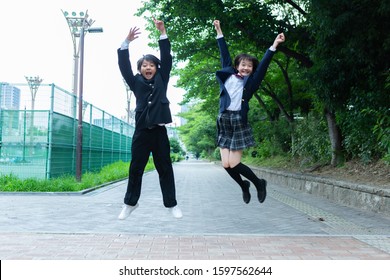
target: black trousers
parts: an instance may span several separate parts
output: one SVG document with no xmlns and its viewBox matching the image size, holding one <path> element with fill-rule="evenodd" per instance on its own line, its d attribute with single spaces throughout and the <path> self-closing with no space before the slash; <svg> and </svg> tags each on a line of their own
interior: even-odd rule
<svg viewBox="0 0 390 280">
<path fill-rule="evenodd" d="M 132 157 L 130 165 L 127 189 L 124 200 L 125 204 L 133 206 L 136 205 L 140 197 L 141 191 L 142 179 L 145 167 L 148 161 L 150 154 L 152 154 L 154 163 L 159 176 L 159 180 L 163 198 L 163 203 L 165 207 L 173 207 L 177 205 L 176 196 L 174 176 L 170 154 L 170 144 L 167 134 L 167 130 L 165 126 L 157 126 L 151 129 L 146 128 L 144 129 L 135 130 L 132 141 Z"/>
</svg>

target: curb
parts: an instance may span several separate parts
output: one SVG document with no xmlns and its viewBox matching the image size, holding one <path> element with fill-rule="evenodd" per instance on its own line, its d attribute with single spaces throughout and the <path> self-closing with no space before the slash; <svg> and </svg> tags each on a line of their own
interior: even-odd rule
<svg viewBox="0 0 390 280">
<path fill-rule="evenodd" d="M 281 171 L 251 166 L 251 167 L 258 176 L 264 178 L 274 184 L 284 186 L 307 193 L 326 198 L 346 206 L 350 206 L 365 210 L 390 216 L 390 190 L 378 187 L 342 181 L 319 176 Z"/>
</svg>

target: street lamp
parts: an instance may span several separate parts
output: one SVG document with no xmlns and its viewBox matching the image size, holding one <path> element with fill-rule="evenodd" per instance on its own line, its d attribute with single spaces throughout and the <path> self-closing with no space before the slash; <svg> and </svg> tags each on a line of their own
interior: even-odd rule
<svg viewBox="0 0 390 280">
<path fill-rule="evenodd" d="M 34 111 L 35 107 L 35 102 L 36 94 L 40 85 L 43 80 L 39 76 L 33 77 L 29 77 L 25 76 L 26 79 L 28 83 L 30 89 L 31 95 L 31 99 L 32 101 L 31 106 L 31 110 Z"/>
<path fill-rule="evenodd" d="M 77 97 L 78 74 L 79 60 L 79 50 L 80 50 L 78 42 L 79 42 L 81 31 L 82 26 L 83 28 L 84 20 L 88 19 L 87 13 L 81 12 L 77 16 L 77 12 L 73 12 L 70 14 L 66 11 L 61 10 L 66 20 L 72 37 L 73 47 L 73 58 L 74 62 L 73 77 L 73 84 L 72 93 Z M 86 22 L 91 26 L 94 21 L 90 20 Z"/>
<path fill-rule="evenodd" d="M 32 153 L 33 141 L 33 134 L 34 120 L 35 100 L 38 89 L 40 85 L 43 80 L 39 76 L 31 77 L 25 76 L 29 86 L 31 94 L 31 114 L 30 133 L 30 144 L 31 146 L 30 150 L 30 154 Z"/>
<path fill-rule="evenodd" d="M 95 33 L 99 33 L 103 32 L 103 28 L 93 28 L 91 27 L 95 20 L 88 19 L 88 11 L 79 13 L 79 17 L 74 11 L 70 16 L 67 11 L 62 11 L 67 21 L 72 37 L 74 49 L 74 62 L 73 85 L 73 92 L 76 97 L 77 93 L 77 86 L 78 82 L 77 77 L 79 80 L 79 87 L 78 110 L 78 124 L 77 135 L 76 158 L 76 180 L 81 182 L 82 166 L 82 130 L 83 108 L 83 85 L 84 51 L 84 40 L 86 32 Z M 77 39 L 79 39 L 79 43 L 78 50 L 76 46 L 77 44 Z M 78 77 L 78 67 L 80 68 L 80 72 Z"/>
</svg>

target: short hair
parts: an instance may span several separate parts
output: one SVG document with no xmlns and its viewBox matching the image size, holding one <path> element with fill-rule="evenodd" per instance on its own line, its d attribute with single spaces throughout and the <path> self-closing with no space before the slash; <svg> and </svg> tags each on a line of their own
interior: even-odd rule
<svg viewBox="0 0 390 280">
<path fill-rule="evenodd" d="M 137 69 L 140 73 L 141 67 L 144 61 L 148 61 L 154 63 L 156 66 L 156 68 L 159 68 L 161 64 L 161 61 L 155 56 L 151 54 L 147 54 L 140 58 L 137 62 Z"/>
<path fill-rule="evenodd" d="M 254 72 L 259 63 L 259 60 L 255 57 L 251 55 L 244 53 L 240 53 L 242 54 L 237 55 L 234 60 L 234 67 L 237 69 L 241 61 L 246 60 L 251 61 L 253 65 L 253 70 Z"/>
</svg>

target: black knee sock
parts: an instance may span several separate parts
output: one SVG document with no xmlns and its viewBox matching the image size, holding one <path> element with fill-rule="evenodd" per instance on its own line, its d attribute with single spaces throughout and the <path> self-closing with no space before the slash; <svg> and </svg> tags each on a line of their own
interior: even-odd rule
<svg viewBox="0 0 390 280">
<path fill-rule="evenodd" d="M 240 174 L 233 170 L 232 168 L 228 167 L 229 168 L 225 168 L 225 169 L 227 172 L 231 177 L 235 181 L 242 187 L 244 184 L 244 182 L 241 177 Z"/>
<path fill-rule="evenodd" d="M 232 168 L 228 167 L 229 168 L 225 168 L 225 169 L 230 176 L 238 183 L 241 189 L 243 194 L 243 198 L 244 202 L 248 204 L 250 202 L 251 196 L 249 191 L 250 183 L 247 181 L 242 180 L 242 179 L 239 173 L 238 173 L 234 170 Z"/>
<path fill-rule="evenodd" d="M 255 174 L 249 167 L 245 165 L 240 162 L 239 164 L 232 168 L 230 168 L 236 172 L 234 173 L 237 173 L 242 175 L 252 182 L 254 185 L 258 184 L 259 179 Z"/>
<path fill-rule="evenodd" d="M 238 165 L 231 169 L 242 175 L 251 181 L 255 186 L 257 190 L 257 196 L 260 203 L 263 203 L 266 197 L 266 188 L 267 182 L 263 179 L 259 179 L 251 169 L 247 166 L 241 163 L 238 164 Z"/>
</svg>

